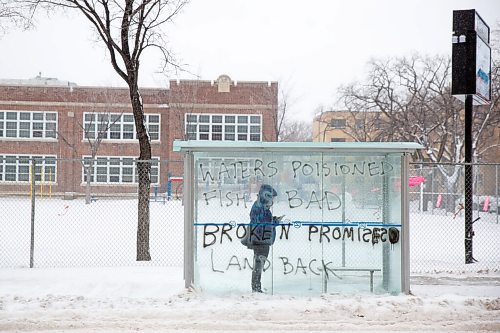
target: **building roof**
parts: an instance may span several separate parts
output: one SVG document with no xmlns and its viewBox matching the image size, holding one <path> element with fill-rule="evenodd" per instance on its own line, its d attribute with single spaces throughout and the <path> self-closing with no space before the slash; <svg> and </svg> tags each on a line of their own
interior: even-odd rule
<svg viewBox="0 0 500 333">
<path fill-rule="evenodd" d="M 41 72 L 36 77 L 28 79 L 0 79 L 0 85 L 19 86 L 53 86 L 57 87 L 70 86 L 77 86 L 77 84 L 73 82 L 68 81 L 60 80 L 56 78 L 44 77 L 41 76 Z"/>
<path fill-rule="evenodd" d="M 412 153 L 416 150 L 425 148 L 422 145 L 410 142 L 234 142 L 194 141 L 173 141 L 173 150 L 176 152 L 183 152 L 230 151 L 237 152 L 260 151 L 272 151 L 295 152 L 301 151 L 309 153 L 314 152 L 328 152 L 332 153 L 336 152 L 363 153 L 402 153 L 407 152 Z"/>
</svg>

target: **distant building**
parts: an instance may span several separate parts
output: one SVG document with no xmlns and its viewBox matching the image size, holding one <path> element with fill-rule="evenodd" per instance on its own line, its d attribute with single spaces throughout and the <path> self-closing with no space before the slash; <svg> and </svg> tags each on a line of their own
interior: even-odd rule
<svg viewBox="0 0 500 333">
<path fill-rule="evenodd" d="M 29 80 L 0 80 L 0 193 L 27 193 L 29 186 L 29 158 L 42 157 L 36 171 L 36 179 L 51 185 L 51 192 L 63 194 L 84 192 L 85 173 L 81 161 L 91 157 L 89 139 L 103 138 L 97 152 L 97 164 L 91 175 L 94 192 L 99 192 L 99 184 L 105 185 L 106 191 L 127 192 L 136 190 L 135 167 L 131 161 L 139 156 L 139 146 L 135 134 L 135 124 L 127 88 L 103 87 L 81 87 L 72 82 L 38 76 Z M 170 88 L 141 88 L 144 105 L 145 120 L 152 146 L 152 156 L 162 162 L 152 170 L 152 186 L 164 187 L 168 176 L 182 176 L 182 163 L 171 161 L 181 161 L 182 155 L 172 152 L 172 141 L 178 140 L 253 141 L 276 141 L 277 95 L 277 82 L 232 81 L 226 74 L 213 81 L 188 80 L 170 81 Z"/>
<path fill-rule="evenodd" d="M 340 111 L 334 110 L 323 112 L 315 117 L 313 121 L 313 142 L 373 142 L 380 141 L 379 136 L 385 129 L 384 115 L 380 112 L 362 112 Z M 500 127 L 491 128 L 489 135 L 483 135 L 484 140 L 479 145 L 479 150 L 481 153 L 479 157 L 479 162 L 484 163 L 500 163 Z M 483 166 L 477 171 L 476 176 L 478 181 L 477 188 L 488 194 L 498 194 L 498 188 L 500 187 L 499 176 L 499 166 Z M 424 161 L 429 162 L 424 151 L 422 151 L 424 157 Z"/>
<path fill-rule="evenodd" d="M 367 112 L 335 111 L 332 110 L 316 115 L 313 121 L 313 142 L 364 142 L 379 141 L 378 136 L 383 129 L 382 116 L 380 112 Z"/>
<path fill-rule="evenodd" d="M 373 142 L 380 141 L 380 135 L 388 130 L 385 116 L 380 112 L 373 111 L 357 112 L 332 110 L 316 115 L 313 121 L 313 142 Z M 479 145 L 479 150 L 482 152 L 480 156 L 480 162 L 498 163 L 500 160 L 500 127 L 491 128 L 489 135 L 483 135 L 484 140 Z"/>
</svg>

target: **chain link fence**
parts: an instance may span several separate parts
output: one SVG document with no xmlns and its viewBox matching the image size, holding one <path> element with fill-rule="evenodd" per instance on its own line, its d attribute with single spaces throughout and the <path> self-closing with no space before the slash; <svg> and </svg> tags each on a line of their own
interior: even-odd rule
<svg viewBox="0 0 500 333">
<path fill-rule="evenodd" d="M 63 160 L 42 156 L 0 156 L 0 209 L 2 213 L 0 219 L 0 267 L 50 267 L 151 265 L 160 266 L 181 266 L 183 261 L 183 242 L 182 161 L 151 161 L 151 184 L 149 196 L 149 240 L 150 261 L 136 261 L 138 222 L 138 174 L 137 161 L 132 158 L 98 157 L 94 160 Z"/>
<path fill-rule="evenodd" d="M 0 156 L 0 267 L 54 267 L 147 265 L 168 266 L 183 266 L 183 223 L 184 209 L 182 201 L 183 173 L 183 161 L 152 161 L 151 180 L 149 199 L 149 239 L 150 261 L 136 261 L 138 218 L 138 174 L 135 160 L 131 158 L 109 157 L 86 158 L 81 160 L 60 160 L 50 156 Z M 473 256 L 477 262 L 465 265 L 464 164 L 439 164 L 411 163 L 410 168 L 410 252 L 412 273 L 430 272 L 500 270 L 500 164 L 474 164 L 473 223 Z"/>
<path fill-rule="evenodd" d="M 500 270 L 500 199 L 499 195 L 500 179 L 500 164 L 476 164 L 472 165 L 473 172 L 472 187 L 465 186 L 465 164 L 446 164 L 412 163 L 410 167 L 410 241 L 411 273 L 417 273 L 421 272 L 472 271 Z M 465 188 L 473 188 L 472 219 L 473 223 L 472 252 L 474 263 L 465 264 Z"/>
</svg>

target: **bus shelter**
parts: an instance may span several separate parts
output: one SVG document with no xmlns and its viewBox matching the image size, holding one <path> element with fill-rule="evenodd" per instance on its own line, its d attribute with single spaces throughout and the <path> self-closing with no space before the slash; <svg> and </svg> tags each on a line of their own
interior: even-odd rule
<svg viewBox="0 0 500 333">
<path fill-rule="evenodd" d="M 254 280 L 259 272 L 259 289 L 269 294 L 316 295 L 323 293 L 409 293 L 408 163 L 410 154 L 422 147 L 414 143 L 326 143 L 174 141 L 174 150 L 184 154 L 184 275 L 186 286 L 212 294 L 247 293 L 254 290 Z M 267 253 L 257 253 L 256 246 L 248 243 L 249 237 L 255 237 L 252 242 L 267 244 Z M 267 222 L 272 221 L 257 237 L 259 225 L 258 216 L 267 216 Z"/>
</svg>

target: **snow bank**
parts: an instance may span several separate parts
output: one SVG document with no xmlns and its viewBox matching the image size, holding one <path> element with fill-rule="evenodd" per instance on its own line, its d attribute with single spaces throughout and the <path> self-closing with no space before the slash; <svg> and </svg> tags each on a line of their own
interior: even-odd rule
<svg viewBox="0 0 500 333">
<path fill-rule="evenodd" d="M 446 274 L 418 276 L 413 283 L 413 295 L 386 295 L 364 294 L 350 295 L 328 294 L 317 297 L 272 296 L 264 294 L 248 294 L 216 297 L 183 290 L 182 270 L 178 268 L 134 267 L 130 268 L 32 269 L 3 269 L 0 274 L 0 331 L 63 332 L 223 332 L 327 331 L 368 331 L 372 332 L 401 331 L 500 331 L 500 273 L 466 274 L 459 278 Z"/>
</svg>

